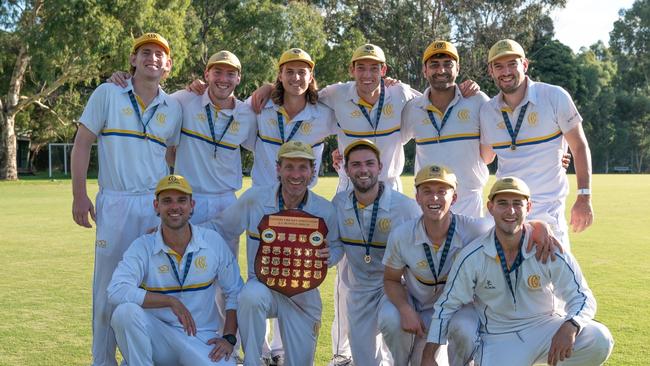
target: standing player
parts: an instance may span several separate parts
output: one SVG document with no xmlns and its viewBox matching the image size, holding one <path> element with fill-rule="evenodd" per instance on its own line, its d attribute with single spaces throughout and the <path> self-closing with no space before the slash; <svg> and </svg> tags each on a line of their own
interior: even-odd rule
<svg viewBox="0 0 650 366">
<path fill-rule="evenodd" d="M 447 41 L 434 41 L 424 50 L 422 71 L 429 84 L 423 95 L 409 101 L 402 113 L 402 129 L 403 143 L 414 137 L 416 145 L 415 172 L 419 171 L 422 167 L 433 164 L 451 167 L 458 179 L 457 199 L 452 208 L 453 212 L 475 217 L 482 217 L 482 192 L 489 175 L 488 169 L 480 155 L 479 128 L 479 107 L 489 99 L 483 92 L 464 98 L 455 82 L 460 69 L 459 56 L 455 46 Z"/>
<path fill-rule="evenodd" d="M 384 266 L 381 262 L 383 257 L 387 239 L 391 228 L 419 215 L 420 209 L 414 201 L 384 184 L 378 180 L 382 167 L 379 150 L 370 140 L 356 140 L 347 146 L 344 152 L 345 170 L 355 189 L 337 193 L 332 202 L 336 208 L 339 230 L 345 253 L 348 262 L 344 269 L 347 273 L 340 275 L 349 291 L 345 300 L 349 324 L 353 325 L 349 330 L 350 347 L 354 362 L 358 365 L 393 365 L 389 351 L 381 339 L 378 324 L 378 312 L 381 304 L 387 300 L 384 294 L 382 281 Z"/>
<path fill-rule="evenodd" d="M 327 260 L 330 266 L 334 265 L 342 255 L 334 209 L 331 203 L 310 191 L 308 187 L 313 177 L 316 157 L 310 145 L 299 141 L 289 141 L 281 146 L 278 152 L 276 170 L 279 182 L 272 186 L 260 186 L 249 189 L 226 211 L 222 212 L 216 220 L 212 222 L 214 228 L 228 240 L 239 237 L 245 230 L 247 234 L 247 246 L 248 280 L 239 297 L 238 318 L 245 355 L 244 365 L 257 366 L 261 363 L 262 351 L 266 326 L 265 320 L 272 317 L 278 319 L 280 333 L 285 347 L 285 364 L 289 366 L 301 366 L 313 364 L 317 338 L 320 326 L 322 307 L 319 291 L 315 289 L 296 295 L 290 298 L 270 289 L 257 280 L 254 269 L 254 261 L 259 245 L 258 225 L 264 215 L 275 213 L 282 209 L 299 209 L 316 216 L 323 217 L 329 230 L 327 236 L 328 248 L 319 250 L 317 255 Z"/>
<path fill-rule="evenodd" d="M 434 304 L 447 281 L 447 276 L 456 255 L 463 247 L 487 231 L 492 223 L 490 218 L 477 218 L 451 213 L 450 208 L 457 198 L 455 190 L 457 186 L 456 175 L 443 166 L 430 165 L 421 169 L 415 177 L 416 199 L 422 211 L 422 215 L 395 228 L 390 234 L 383 262 L 385 266 L 384 279 L 384 290 L 390 301 L 383 304 L 379 315 L 381 331 L 397 365 L 419 365 Z M 469 305 L 458 312 L 450 324 L 452 338 L 447 351 L 450 366 L 465 365 L 472 359 L 476 344 L 478 319 L 473 309 Z M 538 253 L 546 253 L 551 248 L 547 225 L 537 222 L 534 230 L 536 243 L 540 243 Z M 528 245 L 528 250 L 532 249 L 532 240 Z M 539 256 L 544 261 L 548 258 Z"/>
<path fill-rule="evenodd" d="M 513 40 L 506 39 L 496 42 L 489 51 L 488 70 L 500 92 L 481 108 L 481 142 L 489 153 L 486 157 L 488 163 L 498 155 L 497 178 L 512 175 L 520 177 L 533 189 L 531 217 L 550 222 L 557 237 L 562 238 L 564 246 L 569 247 L 568 230 L 564 214 L 565 200 L 569 189 L 567 176 L 559 158 L 569 147 L 574 158 L 578 190 L 578 195 L 571 211 L 571 224 L 575 232 L 581 232 L 593 223 L 593 213 L 591 202 L 591 160 L 589 147 L 582 126 L 582 119 L 568 93 L 560 87 L 539 82 L 533 82 L 526 74 L 529 63 L 521 46 Z"/>
<path fill-rule="evenodd" d="M 166 147 L 178 143 L 181 120 L 181 107 L 160 88 L 160 80 L 170 72 L 172 65 L 169 43 L 157 33 L 147 33 L 134 41 L 130 61 L 134 75 L 126 89 L 110 84 L 102 84 L 92 94 L 81 117 L 72 153 L 73 218 L 78 225 L 90 228 L 88 213 L 95 220 L 95 211 L 86 191 L 86 179 L 92 143 L 97 139 L 99 147 L 99 192 L 96 199 L 97 208 L 96 223 L 95 261 L 93 285 L 93 365 L 116 365 L 115 354 L 115 338 L 108 322 L 114 309 L 107 301 L 106 289 L 116 266 L 129 244 L 148 229 L 157 225 L 158 219 L 150 204 L 153 198 L 153 191 L 159 179 L 168 173 L 165 157 Z"/>
<path fill-rule="evenodd" d="M 473 302 L 481 322 L 481 347 L 477 358 L 482 366 L 503 365 L 530 365 L 540 363 L 571 365 L 599 365 L 605 362 L 612 350 L 613 340 L 609 330 L 603 325 L 593 320 L 597 304 L 572 254 L 554 253 L 560 259 L 543 264 L 533 259 L 534 253 L 525 252 L 524 242 L 530 235 L 525 225 L 527 216 L 531 209 L 530 190 L 522 180 L 512 177 L 504 177 L 495 183 L 489 194 L 488 210 L 494 218 L 495 227 L 460 252 L 451 269 L 448 283 L 435 305 L 422 365 L 436 365 L 432 355 L 452 332 L 448 326 L 450 317 L 463 306 Z M 558 298 L 566 303 L 566 315 L 562 316 L 555 313 L 555 303 Z"/>
<path fill-rule="evenodd" d="M 283 53 L 278 62 L 278 75 L 271 94 L 271 99 L 264 106 L 257 116 L 258 140 L 255 145 L 255 156 L 251 174 L 253 186 L 266 185 L 273 185 L 276 181 L 276 156 L 281 145 L 290 141 L 300 141 L 312 146 L 316 157 L 314 178 L 311 186 L 315 185 L 322 160 L 323 144 L 324 138 L 334 133 L 335 126 L 332 111 L 318 102 L 319 97 L 315 78 L 313 73 L 314 63 L 309 54 L 298 48 L 293 48 Z"/>
<path fill-rule="evenodd" d="M 191 185 L 180 175 L 171 175 L 161 179 L 156 188 L 156 198 L 152 203 L 161 220 L 160 228 L 154 233 L 141 236 L 129 247 L 114 273 L 108 289 L 109 300 L 116 306 L 111 322 L 122 354 L 129 365 L 171 364 L 188 366 L 201 365 L 235 365 L 231 357 L 236 339 L 237 322 L 236 317 L 237 297 L 243 285 L 237 261 L 224 241 L 216 232 L 188 224 L 194 204 Z M 217 282 L 226 297 L 226 321 L 220 321 L 214 301 Z"/>
</svg>

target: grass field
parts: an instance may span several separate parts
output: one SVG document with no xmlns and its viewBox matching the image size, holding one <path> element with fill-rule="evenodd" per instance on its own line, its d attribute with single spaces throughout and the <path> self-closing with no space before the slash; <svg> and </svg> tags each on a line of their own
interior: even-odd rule
<svg viewBox="0 0 650 366">
<path fill-rule="evenodd" d="M 71 189 L 69 180 L 47 180 L 32 179 L 15 182 L 0 182 L 0 254 L 5 258 L 0 267 L 0 365 L 90 365 L 91 324 L 90 319 L 94 231 L 75 226 L 71 218 Z M 597 319 L 609 326 L 616 340 L 615 350 L 607 365 L 647 365 L 650 352 L 650 264 L 650 251 L 646 248 L 650 237 L 650 175 L 595 175 L 593 182 L 596 222 L 588 231 L 571 237 L 573 251 L 579 261 L 599 304 Z M 332 271 L 322 288 L 324 313 L 316 360 L 316 365 L 326 365 L 331 353 L 329 330 L 333 313 L 332 289 L 334 276 Z M 334 178 L 321 178 L 316 192 L 327 197 L 332 197 L 336 185 Z M 404 177 L 406 193 L 413 196 L 412 177 Z M 94 195 L 97 189 L 96 181 L 91 181 L 90 189 Z M 567 202 L 575 200 L 572 195 Z"/>
</svg>

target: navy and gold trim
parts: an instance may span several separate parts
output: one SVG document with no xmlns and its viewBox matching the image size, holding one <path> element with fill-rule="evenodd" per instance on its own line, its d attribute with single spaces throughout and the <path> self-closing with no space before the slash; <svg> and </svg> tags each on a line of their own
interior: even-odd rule
<svg viewBox="0 0 650 366">
<path fill-rule="evenodd" d="M 149 133 L 145 133 L 138 131 L 127 130 L 117 129 L 104 129 L 100 132 L 102 136 L 110 136 L 129 137 L 134 138 L 143 139 L 147 138 L 153 142 L 158 144 L 164 147 L 168 147 L 167 146 L 164 139 Z"/>
</svg>

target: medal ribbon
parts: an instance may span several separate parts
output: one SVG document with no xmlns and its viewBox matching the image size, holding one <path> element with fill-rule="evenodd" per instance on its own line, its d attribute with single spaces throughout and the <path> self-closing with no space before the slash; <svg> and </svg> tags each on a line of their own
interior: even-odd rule
<svg viewBox="0 0 650 366">
<path fill-rule="evenodd" d="M 456 221 L 455 215 L 452 214 L 452 218 L 451 223 L 449 227 L 446 240 L 441 254 L 440 263 L 439 267 L 437 271 L 436 270 L 431 251 L 427 242 L 422 244 L 424 249 L 428 264 L 437 285 L 438 277 L 442 271 L 447 258 L 448 253 L 450 248 L 454 233 L 455 229 Z"/>
<path fill-rule="evenodd" d="M 278 111 L 277 112 L 276 111 L 277 115 L 278 126 L 280 133 L 282 143 L 289 142 L 293 137 L 303 122 L 304 121 L 296 121 L 287 139 L 285 141 L 284 134 L 284 117 L 282 113 Z"/>
<path fill-rule="evenodd" d="M 223 139 L 230 126 L 234 119 L 234 117 L 230 116 L 225 128 L 224 129 L 221 134 L 218 141 L 216 140 L 215 135 L 215 127 L 213 122 L 211 109 L 209 103 L 205 107 L 206 114 L 214 146 L 214 151 L 213 155 L 216 159 L 216 156 L 218 145 Z"/>
<path fill-rule="evenodd" d="M 441 132 L 444 127 L 445 126 L 448 119 L 453 108 L 453 106 L 450 106 L 445 114 L 443 118 L 440 126 L 439 127 L 435 119 L 434 114 L 433 112 L 427 109 L 427 112 L 430 120 L 433 126 L 437 132 L 438 134 L 438 142 L 440 142 Z"/>
<path fill-rule="evenodd" d="M 375 228 L 378 214 L 379 205 L 379 201 L 383 192 L 383 182 L 379 182 L 379 191 L 377 196 L 374 201 L 373 206 L 371 217 L 370 227 L 369 228 L 368 238 L 367 241 L 363 232 L 363 227 L 361 223 L 360 217 L 357 206 L 358 202 L 356 196 L 352 192 L 353 204 L 354 212 L 362 234 L 362 238 L 364 242 L 365 248 L 365 253 L 366 259 L 370 254 L 370 244 L 374 235 Z"/>
<path fill-rule="evenodd" d="M 183 285 L 188 274 L 190 269 L 193 255 L 193 252 L 190 252 L 187 257 L 184 269 L 184 272 L 182 280 L 179 276 L 179 274 L 173 259 L 172 258 L 169 254 L 170 253 L 165 252 L 166 256 L 167 256 L 173 270 L 175 277 L 181 288 L 181 292 L 183 289 Z"/>
<path fill-rule="evenodd" d="M 376 116 L 376 122 L 373 124 L 368 111 L 363 105 L 357 104 L 362 113 L 367 121 L 375 132 L 377 130 L 379 122 L 382 112 L 384 103 L 385 91 L 384 81 L 382 78 L 380 81 L 380 94 L 378 102 L 378 108 Z"/>
<path fill-rule="evenodd" d="M 146 138 L 147 131 L 147 127 L 149 123 L 155 114 L 159 104 L 158 104 L 152 108 L 152 112 L 150 116 L 145 123 L 144 121 L 143 123 L 142 115 L 141 115 L 139 106 L 137 102 L 134 94 L 132 90 L 128 91 L 129 98 L 134 109 L 137 115 L 139 121 L 142 126 L 143 130 L 144 137 Z"/>
<path fill-rule="evenodd" d="M 525 228 L 521 236 L 519 244 L 518 253 L 510 269 L 507 268 L 507 262 L 505 256 L 504 250 L 495 233 L 495 244 L 498 256 L 501 264 L 502 270 L 504 274 L 510 291 L 513 298 L 514 303 L 516 304 L 516 299 L 513 286 L 511 281 L 510 274 L 515 271 L 516 280 L 516 284 L 518 280 L 518 274 L 517 270 L 523 262 L 523 256 L 521 250 L 524 241 L 525 233 Z"/>
<path fill-rule="evenodd" d="M 511 138 L 511 147 L 516 147 L 516 139 L 520 130 L 529 102 L 522 106 L 518 115 L 517 122 L 513 132 L 512 124 L 509 119 L 507 112 L 503 109 L 501 112 L 509 134 Z"/>
<path fill-rule="evenodd" d="M 281 210 L 285 209 L 284 198 L 283 200 L 282 191 L 282 185 L 280 185 L 278 191 L 278 206 L 280 210 Z M 307 191 L 304 198 L 303 199 L 300 203 L 297 209 L 299 210 L 303 210 L 304 205 L 306 201 Z"/>
</svg>

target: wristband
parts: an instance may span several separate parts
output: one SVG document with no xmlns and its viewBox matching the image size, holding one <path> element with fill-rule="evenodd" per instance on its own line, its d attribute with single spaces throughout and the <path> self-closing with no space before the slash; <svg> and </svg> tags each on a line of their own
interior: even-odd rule
<svg viewBox="0 0 650 366">
<path fill-rule="evenodd" d="M 577 189 L 577 195 L 591 195 L 591 190 L 592 189 L 588 188 Z"/>
<path fill-rule="evenodd" d="M 572 325 L 576 327 L 577 331 L 576 334 L 579 333 L 581 328 L 577 321 L 576 321 L 572 318 L 566 321 L 572 324 Z"/>
</svg>

